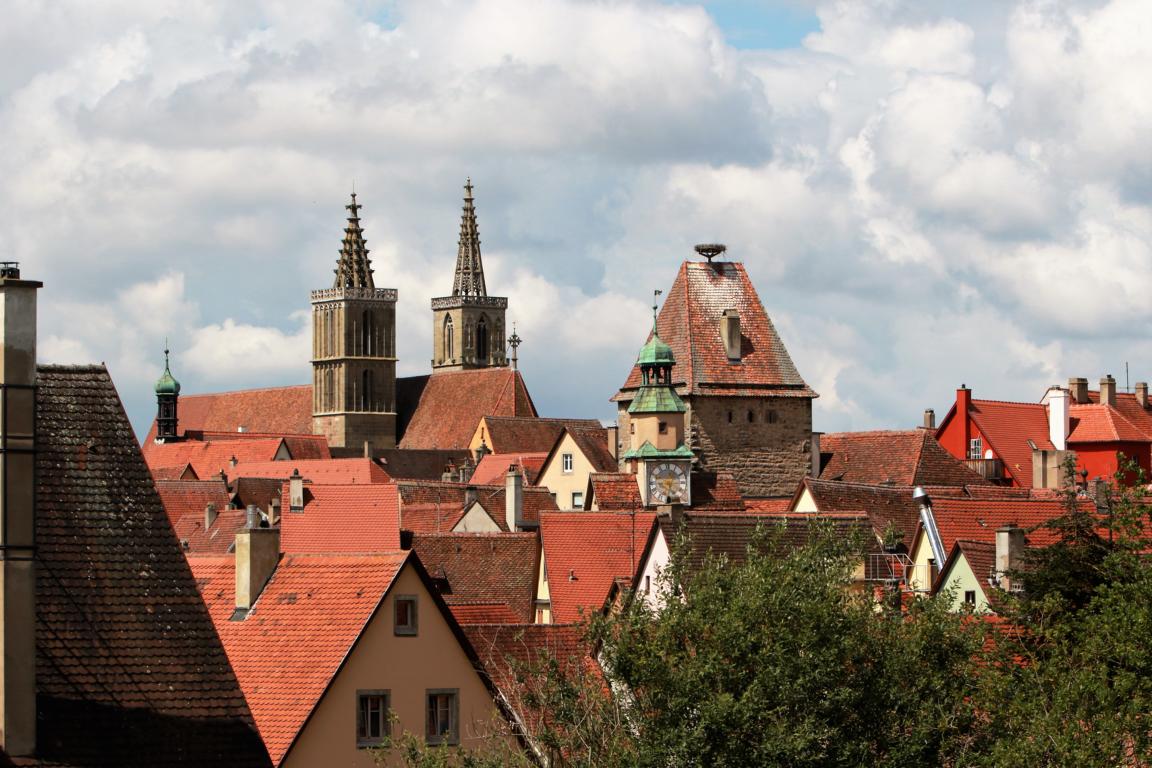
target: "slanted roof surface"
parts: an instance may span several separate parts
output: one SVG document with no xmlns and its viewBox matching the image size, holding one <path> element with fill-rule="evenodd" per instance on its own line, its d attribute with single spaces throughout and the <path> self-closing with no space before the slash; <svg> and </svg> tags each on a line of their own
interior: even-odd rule
<svg viewBox="0 0 1152 768">
<path fill-rule="evenodd" d="M 284 387 L 253 389 L 209 394 L 181 395 L 178 402 L 178 418 L 181 431 L 236 432 L 241 426 L 247 431 L 272 435 L 312 435 L 312 385 L 298 385 Z M 156 426 L 154 421 L 144 444 L 151 443 L 155 437 Z"/>
<path fill-rule="evenodd" d="M 1143 432 L 1148 439 L 1152 439 L 1152 407 L 1146 408 L 1141 406 L 1134 393 L 1117 392 L 1115 396 L 1115 409 L 1127 420 Z M 1090 390 L 1087 394 L 1089 400 L 1093 403 L 1099 403 L 1099 390 Z"/>
<path fill-rule="evenodd" d="M 303 511 L 291 511 L 287 484 L 285 482 L 281 516 L 281 548 L 284 553 L 374 553 L 400 550 L 400 544 L 397 490 L 394 484 L 306 485 Z"/>
<path fill-rule="evenodd" d="M 818 510 L 823 513 L 845 511 L 862 511 L 869 515 L 877 531 L 883 535 L 889 527 L 902 537 L 905 545 L 911 547 L 919 521 L 919 506 L 912 498 L 913 488 L 909 487 L 872 485 L 806 478 L 804 486 L 812 496 Z"/>
<path fill-rule="evenodd" d="M 659 335 L 674 351 L 676 362 L 672 375 L 680 394 L 761 395 L 816 397 L 800 376 L 752 284 L 741 262 L 683 262 L 655 323 Z M 719 330 L 720 317 L 726 309 L 736 309 L 740 315 L 742 342 L 740 363 L 729 362 Z M 639 367 L 634 366 L 617 399 L 631 400 L 642 381 Z"/>
<path fill-rule="evenodd" d="M 392 480 L 386 470 L 373 460 L 365 458 L 343 459 L 288 460 L 282 461 L 242 462 L 225 470 L 230 481 L 239 478 L 265 478 L 286 480 L 298 470 L 302 477 L 315 484 L 359 484 L 386 483 Z"/>
<path fill-rule="evenodd" d="M 419 403 L 408 424 L 399 447 L 419 449 L 467 449 L 480 419 L 485 416 L 536 416 L 537 412 L 520 373 L 508 368 L 486 368 L 461 371 L 439 371 L 430 376 L 420 396 Z"/>
<path fill-rule="evenodd" d="M 1056 533 L 1040 526 L 1066 514 L 1064 499 L 987 499 L 933 498 L 932 502 L 933 514 L 946 552 L 950 551 L 957 540 L 963 540 L 995 543 L 995 531 L 1004 525 L 1015 524 L 1027 530 L 1026 541 L 1030 546 L 1047 546 L 1059 540 Z M 1084 511 L 1095 511 L 1094 502 L 1085 499 L 1078 502 Z"/>
<path fill-rule="evenodd" d="M 448 482 L 403 480 L 395 483 L 399 493 L 401 528 L 416 533 L 449 533 L 471 506 L 466 503 L 470 487 L 475 492 L 477 501 L 502 530 L 506 530 L 506 486 L 502 483 L 498 485 L 474 485 Z M 522 519 L 529 524 L 538 522 L 541 512 L 558 510 L 556 502 L 547 488 L 524 486 L 523 491 Z"/>
<path fill-rule="evenodd" d="M 462 604 L 504 604 L 514 623 L 527 623 L 533 620 L 539 549 L 538 536 L 534 533 L 443 533 L 439 534 L 415 534 L 412 539 L 412 546 L 432 579 L 447 579 L 448 590 L 440 592 L 443 598 L 457 616 L 456 606 Z"/>
<path fill-rule="evenodd" d="M 246 510 L 230 508 L 230 494 L 222 479 L 203 481 L 156 480 L 155 484 L 173 529 L 185 553 L 208 554 L 225 554 L 230 550 L 235 540 L 235 535 L 246 525 Z M 212 524 L 206 527 L 206 508 L 209 503 L 215 506 L 216 514 Z"/>
<path fill-rule="evenodd" d="M 875 484 L 887 482 L 903 486 L 984 484 L 988 482 L 945 450 L 927 429 L 835 433 L 824 434 L 820 440 L 821 454 L 830 454 L 820 473 L 820 478 L 858 483 Z"/>
<path fill-rule="evenodd" d="M 1047 411 L 1044 405 L 1039 403 L 1021 403 L 973 399 L 970 413 L 973 421 L 994 452 L 1004 463 L 1005 467 L 1020 484 L 1027 487 L 1032 486 L 1032 453 L 1028 441 L 1032 441 L 1038 448 L 1045 450 L 1055 450 L 1050 440 Z"/>
<path fill-rule="evenodd" d="M 36 665 L 39 717 L 39 757 L 46 762 L 91 766 L 269 765 L 238 684 L 173 533 L 111 379 L 103 366 L 40 366 L 38 384 Z"/>
<path fill-rule="evenodd" d="M 625 510 L 642 509 L 643 503 L 636 475 L 631 473 L 610 472 L 606 473 L 592 473 L 589 477 L 589 483 L 592 490 L 592 497 L 588 501 L 590 505 L 593 500 L 600 509 L 609 510 Z"/>
<path fill-rule="evenodd" d="M 1108 405 L 1090 404 L 1072 404 L 1069 409 L 1071 426 L 1068 438 L 1068 443 L 1093 443 L 1134 442 L 1147 443 L 1151 439 L 1147 433 L 1131 421 L 1116 408 Z"/>
<path fill-rule="evenodd" d="M 279 764 L 405 564 L 409 553 L 398 552 L 369 555 L 285 555 L 244 621 L 231 621 L 235 604 L 234 559 L 227 557 L 197 557 L 189 558 L 201 592 L 274 763 Z"/>
<path fill-rule="evenodd" d="M 494 453 L 485 455 L 476 467 L 470 481 L 475 484 L 496 484 L 504 482 L 510 466 L 516 466 L 525 476 L 525 482 L 530 485 L 535 483 L 548 453 L 521 453 L 499 454 Z"/>
<path fill-rule="evenodd" d="M 742 511 L 746 509 L 745 502 L 733 475 L 727 472 L 693 472 L 691 476 L 691 509 L 696 512 L 715 511 Z"/>
<path fill-rule="evenodd" d="M 192 466 L 198 478 L 207 480 L 223 471 L 229 471 L 233 460 L 239 463 L 272 463 L 281 447 L 283 438 L 271 437 L 245 440 L 203 441 L 184 441 L 165 443 L 145 442 L 142 447 L 144 457 L 150 467 L 155 468 Z"/>
<path fill-rule="evenodd" d="M 602 429 L 600 422 L 595 419 L 570 419 L 499 416 L 488 416 L 484 419 L 485 427 L 483 438 L 485 443 L 493 453 L 546 453 L 551 450 L 558 436 L 565 427 L 576 429 Z"/>
</svg>

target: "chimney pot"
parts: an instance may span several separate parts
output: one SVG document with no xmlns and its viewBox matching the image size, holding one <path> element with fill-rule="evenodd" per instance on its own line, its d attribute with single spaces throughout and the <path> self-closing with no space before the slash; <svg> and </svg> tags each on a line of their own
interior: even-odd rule
<svg viewBox="0 0 1152 768">
<path fill-rule="evenodd" d="M 930 430 L 935 430 L 936 426 L 936 422 L 934 409 L 925 409 L 923 416 L 923 428 Z"/>
<path fill-rule="evenodd" d="M 996 558 L 996 570 L 1001 588 L 1007 591 L 1019 591 L 1021 585 L 1012 583 L 1011 572 L 1019 569 L 1022 564 L 1025 545 L 1025 533 L 1023 529 L 1013 523 L 1000 527 L 996 532 L 995 554 Z"/>
<path fill-rule="evenodd" d="M 289 480 L 290 511 L 297 512 L 303 511 L 304 505 L 303 479 L 296 468 Z"/>
<path fill-rule="evenodd" d="M 260 512 L 258 508 L 255 504 L 249 504 L 246 509 L 246 524 L 247 528 L 251 529 L 260 527 Z"/>
<path fill-rule="evenodd" d="M 505 502 L 506 524 L 509 532 L 516 532 L 520 530 L 523 523 L 523 488 L 524 478 L 516 466 L 510 466 L 506 475 Z"/>
<path fill-rule="evenodd" d="M 1141 408 L 1147 409 L 1149 407 L 1148 398 L 1148 382 L 1137 382 L 1135 385 L 1135 396 L 1137 401 Z"/>
<path fill-rule="evenodd" d="M 1077 404 L 1085 404 L 1089 402 L 1088 393 L 1088 382 L 1086 378 L 1080 377 L 1076 377 L 1068 379 L 1068 386 L 1073 402 Z"/>
<path fill-rule="evenodd" d="M 720 332 L 728 361 L 732 363 L 739 362 L 742 358 L 742 346 L 741 319 L 737 309 L 725 309 L 720 319 Z"/>
<path fill-rule="evenodd" d="M 1112 406 L 1116 405 L 1116 380 L 1109 374 L 1100 379 L 1100 404 Z"/>
<path fill-rule="evenodd" d="M 205 530 L 210 529 L 218 515 L 215 503 L 208 503 L 205 508 L 205 521 L 204 526 Z"/>
</svg>

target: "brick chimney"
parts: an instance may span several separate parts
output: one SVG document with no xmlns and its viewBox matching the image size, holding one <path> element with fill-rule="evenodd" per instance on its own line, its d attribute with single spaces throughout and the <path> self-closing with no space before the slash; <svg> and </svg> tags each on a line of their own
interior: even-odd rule
<svg viewBox="0 0 1152 768">
<path fill-rule="evenodd" d="M 927 430 L 936 430 L 936 419 L 934 409 L 925 409 L 923 416 L 923 428 Z"/>
<path fill-rule="evenodd" d="M 739 313 L 736 309 L 725 309 L 720 319 L 720 334 L 722 338 L 727 358 L 730 363 L 740 362 L 742 357 L 741 342 L 741 319 Z"/>
<path fill-rule="evenodd" d="M 1086 378 L 1081 377 L 1077 378 L 1069 378 L 1068 383 L 1068 388 L 1071 394 L 1073 404 L 1085 404 L 1089 402 L 1088 393 L 1088 383 Z"/>
<path fill-rule="evenodd" d="M 995 552 L 995 567 L 1000 587 L 1006 591 L 1020 591 L 1020 583 L 1014 585 L 1009 572 L 1018 570 L 1023 563 L 1023 557 L 1025 546 L 1025 531 L 1014 524 L 1008 524 L 1003 526 L 996 531 Z"/>
<path fill-rule="evenodd" d="M 506 482 L 505 504 L 506 522 L 509 532 L 516 532 L 520 530 L 523 522 L 523 484 L 524 480 L 523 476 L 515 465 L 510 465 L 505 478 Z"/>
<path fill-rule="evenodd" d="M 822 468 L 821 463 L 821 440 L 822 432 L 812 431 L 809 445 L 810 451 L 810 459 L 809 476 L 818 479 Z"/>
<path fill-rule="evenodd" d="M 1149 405 L 1148 400 L 1148 382 L 1137 382 L 1135 385 L 1135 395 L 1137 402 L 1141 408 L 1148 409 Z"/>
<path fill-rule="evenodd" d="M 1109 374 L 1100 379 L 1100 404 L 1112 406 L 1116 406 L 1116 380 Z"/>
<path fill-rule="evenodd" d="M 247 512 L 246 528 L 236 534 L 235 549 L 235 611 L 231 620 L 244 619 L 275 570 L 280 556 L 280 528 L 260 527 L 260 511 L 253 505 L 249 505 Z"/>
<path fill-rule="evenodd" d="M 0 268 L 0 333 L 3 342 L 0 357 L 0 501 L 0 545 L 4 554 L 0 562 L 0 748 L 10 756 L 32 756 L 36 743 L 34 522 L 35 514 L 35 412 L 37 291 L 43 283 L 20 279 L 18 264 L 1 263 Z"/>
</svg>

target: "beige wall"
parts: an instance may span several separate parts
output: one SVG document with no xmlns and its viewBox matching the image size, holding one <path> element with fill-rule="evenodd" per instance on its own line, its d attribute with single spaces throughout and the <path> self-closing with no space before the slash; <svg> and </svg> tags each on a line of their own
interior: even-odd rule
<svg viewBox="0 0 1152 768">
<path fill-rule="evenodd" d="M 497 306 L 471 307 L 464 306 L 433 311 L 433 355 L 432 364 L 434 368 L 455 369 L 481 367 L 476 360 L 476 333 L 472 333 L 472 344 L 466 346 L 464 331 L 466 324 L 470 324 L 474 332 L 482 317 L 485 321 L 489 338 L 489 356 L 484 366 L 503 366 L 507 364 L 506 347 L 507 329 L 505 325 L 505 309 Z M 450 316 L 452 320 L 452 357 L 448 358 L 445 340 L 445 319 Z"/>
<path fill-rule="evenodd" d="M 985 592 L 985 586 L 974 573 L 969 562 L 961 552 L 954 564 L 950 564 L 950 570 L 945 585 L 945 589 L 952 589 L 954 593 L 950 602 L 950 610 L 957 612 L 964 609 L 965 605 L 964 596 L 965 591 L 976 591 L 976 601 L 972 610 L 983 613 L 991 611 Z"/>
<path fill-rule="evenodd" d="M 436 688 L 459 688 L 459 726 L 461 746 L 476 747 L 483 743 L 483 734 L 491 733 L 500 716 L 493 700 L 411 565 L 404 567 L 377 614 L 361 636 L 360 641 L 281 764 L 311 768 L 319 766 L 352 766 L 371 768 L 375 765 L 369 752 L 356 746 L 357 690 L 390 690 L 392 712 L 399 718 L 393 729 L 394 736 L 406 729 L 420 736 L 424 735 L 426 690 Z M 417 636 L 394 636 L 393 632 L 393 601 L 397 595 L 418 595 Z"/>
<path fill-rule="evenodd" d="M 674 414 L 657 415 L 651 414 L 639 414 L 631 417 L 629 430 L 634 427 L 634 432 L 629 433 L 629 445 L 632 450 L 637 450 L 647 442 L 659 450 L 674 450 L 684 444 L 684 414 Z M 666 423 L 666 430 L 662 435 L 658 429 L 661 422 Z"/>
<path fill-rule="evenodd" d="M 572 510 L 572 492 L 578 492 L 582 494 L 586 492 L 589 476 L 595 469 L 576 444 L 570 434 L 565 433 L 558 447 L 541 470 L 536 485 L 547 487 L 555 496 L 558 507 L 562 510 Z M 563 472 L 563 454 L 572 454 L 572 472 Z"/>
<path fill-rule="evenodd" d="M 551 613 L 550 594 L 547 575 L 547 570 L 542 549 L 538 569 L 538 577 L 535 602 L 535 623 L 542 624 L 548 624 L 552 623 Z"/>
<path fill-rule="evenodd" d="M 811 513 L 815 513 L 819 511 L 815 502 L 809 490 L 806 487 L 801 493 L 799 497 L 793 505 L 792 511 L 796 512 Z"/>
</svg>

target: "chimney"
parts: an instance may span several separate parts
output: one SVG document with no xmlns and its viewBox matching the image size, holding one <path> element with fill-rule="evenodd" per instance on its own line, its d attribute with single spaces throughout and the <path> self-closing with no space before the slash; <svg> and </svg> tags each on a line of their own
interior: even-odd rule
<svg viewBox="0 0 1152 768">
<path fill-rule="evenodd" d="M 674 530 L 678 530 L 684 517 L 684 505 L 678 500 L 674 499 L 670 499 L 669 503 L 661 505 L 657 507 L 657 515 L 662 516 L 667 516 Z"/>
<path fill-rule="evenodd" d="M 936 419 L 934 409 L 925 409 L 923 416 L 923 428 L 927 430 L 936 430 Z"/>
<path fill-rule="evenodd" d="M 280 515 L 281 501 L 279 496 L 274 496 L 269 503 L 269 525 L 274 526 L 278 524 L 280 519 Z"/>
<path fill-rule="evenodd" d="M 509 467 L 506 477 L 505 509 L 507 529 L 511 532 L 519 531 L 523 522 L 523 486 L 524 478 L 514 465 Z"/>
<path fill-rule="evenodd" d="M 727 358 L 730 363 L 740 362 L 742 356 L 741 327 L 741 321 L 739 313 L 736 309 L 725 309 L 720 319 L 720 334 L 723 341 Z"/>
<path fill-rule="evenodd" d="M 1079 378 L 1069 378 L 1068 383 L 1068 388 L 1071 394 L 1072 402 L 1076 404 L 1085 404 L 1089 402 L 1088 393 L 1088 383 L 1086 378 L 1081 377 Z"/>
<path fill-rule="evenodd" d="M 928 541 L 933 557 L 941 569 L 946 563 L 947 554 L 944 550 L 942 541 L 935 521 L 930 498 L 922 487 L 918 486 L 913 489 L 913 499 L 920 508 L 920 521 Z"/>
<path fill-rule="evenodd" d="M 971 436 L 971 422 L 969 414 L 971 407 L 971 390 L 967 388 L 963 383 L 957 391 L 955 408 L 956 416 L 960 420 L 963 441 L 962 448 L 965 458 L 968 454 Z"/>
<path fill-rule="evenodd" d="M 205 512 L 204 529 L 207 531 L 213 524 L 217 518 L 218 514 L 216 507 L 214 503 L 208 503 L 205 508 Z"/>
<path fill-rule="evenodd" d="M 363 443 L 363 457 L 370 460 L 373 456 L 373 443 L 369 440 L 365 440 Z"/>
<path fill-rule="evenodd" d="M 1109 374 L 1100 379 L 1100 404 L 1112 406 L 1116 406 L 1116 380 Z"/>
<path fill-rule="evenodd" d="M 1141 408 L 1148 409 L 1148 382 L 1137 382 L 1135 385 L 1135 395 L 1137 402 Z"/>
<path fill-rule="evenodd" d="M 608 447 L 610 453 L 614 459 L 619 459 L 619 429 L 618 425 L 612 425 L 605 428 Z"/>
<path fill-rule="evenodd" d="M 37 291 L 43 283 L 20 279 L 19 264 L 0 262 L 0 412 L 0 545 L 4 554 L 0 562 L 0 748 L 12 757 L 33 755 L 36 743 L 34 518 L 35 514 L 35 489 L 34 478 Z"/>
<path fill-rule="evenodd" d="M 810 444 L 810 469 L 809 476 L 815 478 L 819 478 L 821 468 L 821 437 L 823 433 L 815 431 L 811 433 Z"/>
<path fill-rule="evenodd" d="M 1023 563 L 1023 556 L 1025 545 L 1025 531 L 1014 524 L 1007 524 L 997 530 L 995 544 L 996 574 L 999 579 L 999 586 L 1006 591 L 1020 591 L 1020 585 L 1012 583 L 1010 572 L 1018 570 Z"/>
<path fill-rule="evenodd" d="M 259 510 L 253 505 L 249 505 L 247 512 L 247 524 L 245 529 L 237 533 L 235 544 L 235 611 L 231 620 L 243 620 L 252 607 L 277 566 L 280 553 L 280 532 L 278 528 L 264 528 L 259 525 Z"/>
<path fill-rule="evenodd" d="M 1049 438 L 1056 450 L 1061 451 L 1065 450 L 1067 446 L 1067 438 L 1070 432 L 1070 418 L 1069 395 L 1068 391 L 1058 386 L 1053 386 L 1048 391 L 1044 399 L 1046 403 L 1048 412 Z"/>
<path fill-rule="evenodd" d="M 464 507 L 466 508 L 477 502 L 478 495 L 476 486 L 470 485 L 465 488 Z"/>
<path fill-rule="evenodd" d="M 290 511 L 295 512 L 302 512 L 304 507 L 303 478 L 295 467 L 293 473 L 289 479 L 290 499 Z"/>
<path fill-rule="evenodd" d="M 457 475 L 457 470 L 454 463 L 450 460 L 449 460 L 445 467 L 440 479 L 444 482 L 455 482 Z"/>
</svg>

